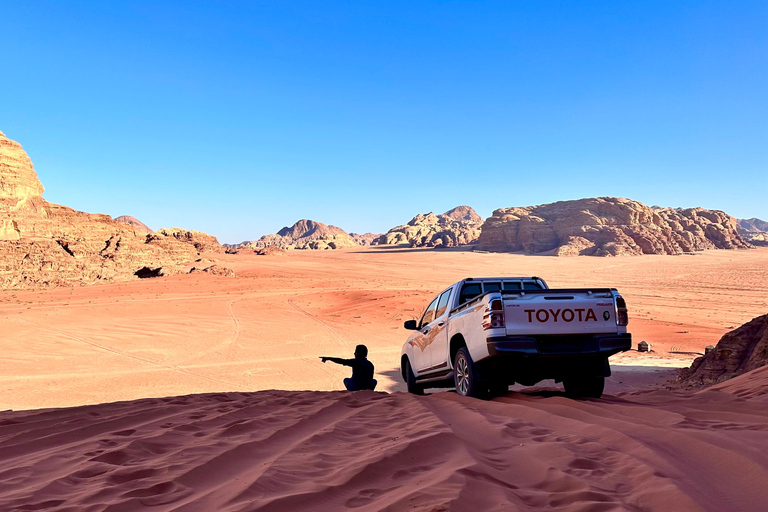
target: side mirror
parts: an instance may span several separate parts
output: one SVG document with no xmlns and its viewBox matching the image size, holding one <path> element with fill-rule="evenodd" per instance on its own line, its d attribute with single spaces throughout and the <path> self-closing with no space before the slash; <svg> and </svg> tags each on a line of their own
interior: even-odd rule
<svg viewBox="0 0 768 512">
<path fill-rule="evenodd" d="M 404 322 L 404 328 L 410 330 L 418 330 L 418 328 L 416 320 L 408 320 Z"/>
</svg>

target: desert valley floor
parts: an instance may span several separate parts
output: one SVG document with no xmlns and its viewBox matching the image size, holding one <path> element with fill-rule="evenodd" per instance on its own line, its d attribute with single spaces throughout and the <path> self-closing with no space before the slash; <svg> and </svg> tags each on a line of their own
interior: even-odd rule
<svg viewBox="0 0 768 512">
<path fill-rule="evenodd" d="M 730 330 L 768 311 L 768 248 L 739 251 L 707 251 L 693 255 L 610 258 L 556 258 L 452 250 L 370 249 L 335 251 L 293 251 L 281 256 L 209 255 L 237 273 L 236 279 L 197 274 L 84 287 L 0 292 L 0 426 L 0 510 L 135 510 L 152 506 L 154 510 L 501 510 L 765 510 L 768 484 L 768 372 L 759 370 L 705 391 L 666 390 L 663 382 Z M 399 350 L 407 335 L 402 321 L 416 317 L 435 294 L 465 276 L 537 275 L 554 287 L 610 286 L 618 288 L 628 302 L 634 343 L 647 339 L 653 353 L 628 352 L 611 358 L 614 370 L 602 400 L 569 400 L 548 384 L 483 403 L 442 391 L 423 398 L 401 393 L 338 393 L 348 369 L 318 360 L 323 355 L 350 357 L 356 343 L 368 344 L 381 391 L 404 392 L 398 369 Z"/>
</svg>

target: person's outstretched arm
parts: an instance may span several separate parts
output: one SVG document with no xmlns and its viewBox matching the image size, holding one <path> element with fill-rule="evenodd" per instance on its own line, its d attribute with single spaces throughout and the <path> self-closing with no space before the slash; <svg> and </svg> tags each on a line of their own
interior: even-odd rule
<svg viewBox="0 0 768 512">
<path fill-rule="evenodd" d="M 350 360 L 345 359 L 336 357 L 329 357 L 321 356 L 320 358 L 324 364 L 326 361 L 330 361 L 339 364 L 343 365 L 350 366 Z"/>
</svg>

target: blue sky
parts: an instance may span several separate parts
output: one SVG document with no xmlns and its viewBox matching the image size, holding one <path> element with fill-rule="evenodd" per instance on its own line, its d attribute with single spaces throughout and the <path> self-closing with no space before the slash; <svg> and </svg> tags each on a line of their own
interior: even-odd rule
<svg viewBox="0 0 768 512">
<path fill-rule="evenodd" d="M 421 212 L 441 212 L 460 204 L 472 205 L 485 218 L 496 208 L 606 195 L 628 197 L 652 205 L 717 208 L 739 217 L 768 217 L 768 2 L 415 1 L 293 2 L 158 2 L 5 0 L 0 19 L 3 53 L 0 87 L 0 129 L 26 148 L 46 189 L 44 198 L 85 211 L 135 216 L 153 228 L 177 226 L 209 232 L 230 243 L 253 239 L 306 217 L 349 230 L 383 232 Z"/>
</svg>

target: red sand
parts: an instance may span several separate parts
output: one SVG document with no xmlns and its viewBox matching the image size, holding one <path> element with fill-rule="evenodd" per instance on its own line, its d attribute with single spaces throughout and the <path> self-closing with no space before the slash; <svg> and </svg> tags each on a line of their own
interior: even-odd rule
<svg viewBox="0 0 768 512">
<path fill-rule="evenodd" d="M 597 400 L 574 401 L 555 393 L 511 394 L 488 402 L 464 398 L 448 391 L 421 398 L 407 394 L 273 391 L 186 396 L 42 411 L 5 412 L 0 421 L 0 510 L 192 510 L 215 511 L 464 510 L 564 510 L 757 511 L 768 507 L 768 370 L 764 368 L 697 394 L 663 391 L 634 392 Z"/>
<path fill-rule="evenodd" d="M 377 249 L 356 251 L 294 252 L 279 258 L 246 255 L 220 256 L 221 263 L 237 270 L 238 279 L 192 275 L 82 288 L 0 293 L 0 410 L 102 404 L 68 409 L 0 412 L 0 510 L 159 510 L 473 510 L 767 510 L 768 370 L 759 370 L 693 395 L 663 390 L 664 380 L 732 328 L 768 311 L 768 250 L 707 252 L 696 256 L 616 258 L 555 258 L 424 250 Z M 635 342 L 645 339 L 654 346 L 651 355 L 631 352 L 612 358 L 614 369 L 605 400 L 573 401 L 552 390 L 537 388 L 484 403 L 443 392 L 422 398 L 401 394 L 335 392 L 348 369 L 317 360 L 320 355 L 349 356 L 357 343 L 367 343 L 382 391 L 402 391 L 397 365 L 400 347 L 407 335 L 401 322 L 417 315 L 432 296 L 454 281 L 472 275 L 541 275 L 553 286 L 616 286 L 628 299 Z M 215 392 L 224 393 L 168 398 L 147 398 Z M 318 391 L 251 391 L 271 389 Z"/>
</svg>

